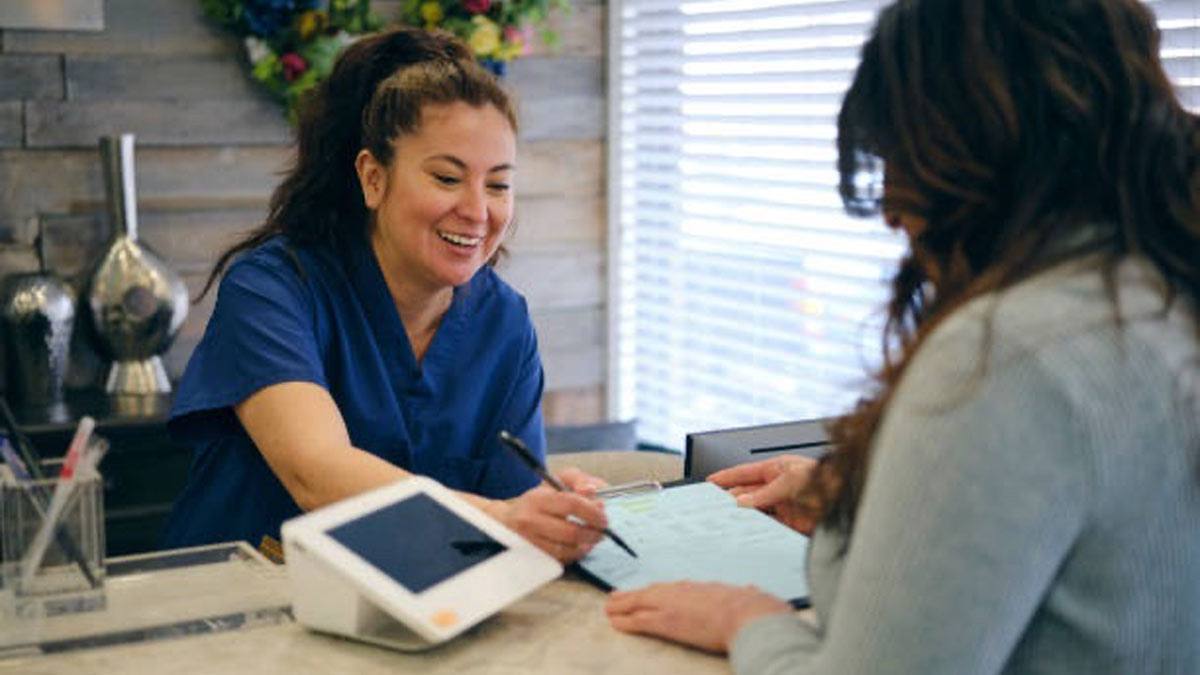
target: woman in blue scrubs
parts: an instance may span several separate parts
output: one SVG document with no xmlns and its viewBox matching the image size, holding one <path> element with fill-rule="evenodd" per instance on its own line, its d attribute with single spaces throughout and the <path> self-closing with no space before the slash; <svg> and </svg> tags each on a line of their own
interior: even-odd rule
<svg viewBox="0 0 1200 675">
<path fill-rule="evenodd" d="M 496 441 L 499 430 L 509 430 L 540 455 L 545 451 L 541 403 L 544 379 L 535 333 L 524 299 L 491 269 L 513 217 L 513 185 L 516 169 L 516 123 L 511 100 L 456 39 L 419 30 L 398 30 L 363 39 L 348 47 L 300 117 L 297 161 L 272 197 L 267 222 L 219 258 L 208 285 L 224 270 L 211 320 L 185 371 L 168 423 L 171 434 L 196 445 L 190 480 L 168 523 L 164 546 L 277 537 L 283 519 L 417 473 L 438 480 L 559 559 L 568 562 L 588 552 L 607 521 L 596 501 L 539 487 L 539 479 Z M 571 489 L 586 493 L 600 482 L 575 470 L 563 476 Z"/>
</svg>

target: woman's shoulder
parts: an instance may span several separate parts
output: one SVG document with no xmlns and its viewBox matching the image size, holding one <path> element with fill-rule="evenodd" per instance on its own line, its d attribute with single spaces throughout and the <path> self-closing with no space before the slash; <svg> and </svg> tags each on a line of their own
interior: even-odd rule
<svg viewBox="0 0 1200 675">
<path fill-rule="evenodd" d="M 474 275 L 465 288 L 465 297 L 469 307 L 475 314 L 479 312 L 524 315 L 528 314 L 527 302 L 523 295 L 509 284 L 490 266 L 484 266 Z"/>
<path fill-rule="evenodd" d="M 317 279 L 343 274 L 342 268 L 332 253 L 313 247 L 296 245 L 284 235 L 278 235 L 236 256 L 222 278 L 222 286 L 266 283 L 281 284 L 298 289 L 309 286 Z"/>
<path fill-rule="evenodd" d="M 1059 265 L 1002 291 L 978 298 L 954 313 L 932 332 L 910 367 L 924 381 L 994 382 L 1015 381 L 1032 373 L 1044 392 L 1052 389 L 1097 423 L 1108 417 L 1125 414 L 1128 401 L 1137 401 L 1147 410 L 1191 409 L 1200 404 L 1200 361 L 1195 308 L 1179 293 L 1170 301 L 1165 284 L 1153 264 L 1139 257 L 1126 257 L 1107 272 L 1103 266 L 1080 260 Z M 947 396 L 956 396 L 954 387 L 938 390 Z"/>
<path fill-rule="evenodd" d="M 1171 303 L 1162 277 L 1151 263 L 1139 257 L 1128 257 L 1117 262 L 1108 278 L 1104 266 L 1093 260 L 1073 260 L 1050 268 L 1011 287 L 976 298 L 949 316 L 930 336 L 931 341 L 941 343 L 985 336 L 993 352 L 1043 352 L 1061 348 L 1078 347 L 1080 343 L 1093 342 L 1128 345 L 1161 338 L 1187 343 L 1194 342 L 1185 335 L 1194 329 L 1195 310 L 1178 294 Z"/>
<path fill-rule="evenodd" d="M 323 252 L 311 247 L 299 246 L 283 235 L 276 235 L 262 243 L 237 255 L 231 263 L 227 274 L 234 274 L 236 270 L 245 273 L 249 270 L 268 270 L 290 275 L 302 276 L 307 268 L 315 264 L 324 264 L 329 256 Z"/>
<path fill-rule="evenodd" d="M 1149 483 L 1130 483 L 1148 476 L 1193 475 L 1196 445 L 1200 437 L 1200 357 L 1194 311 L 1180 295 L 1169 304 L 1160 277 L 1148 262 L 1132 258 L 1118 262 L 1108 287 L 1104 267 L 1077 265 L 1054 268 L 1005 290 L 977 299 L 945 319 L 927 338 L 907 368 L 889 405 L 913 416 L 940 415 L 958 416 L 963 428 L 973 429 L 970 447 L 983 447 L 989 439 L 1000 440 L 992 451 L 1023 453 L 1035 446 L 1041 462 L 1088 468 L 1098 504 L 1128 503 L 1128 495 L 1151 488 Z M 1046 442 L 1050 433 L 1066 434 L 1070 441 Z"/>
</svg>

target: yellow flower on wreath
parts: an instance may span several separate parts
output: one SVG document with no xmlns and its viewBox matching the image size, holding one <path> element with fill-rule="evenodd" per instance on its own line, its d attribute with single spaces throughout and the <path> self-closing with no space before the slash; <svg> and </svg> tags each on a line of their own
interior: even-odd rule
<svg viewBox="0 0 1200 675">
<path fill-rule="evenodd" d="M 524 44 L 504 42 L 498 47 L 493 56 L 494 59 L 506 62 L 511 61 L 520 56 L 524 53 Z"/>
<path fill-rule="evenodd" d="M 437 27 L 444 18 L 444 12 L 440 3 L 435 0 L 430 0 L 420 4 L 420 13 L 427 29 L 432 29 Z"/>
<path fill-rule="evenodd" d="M 476 56 L 484 58 L 493 56 L 501 44 L 501 29 L 499 25 L 485 16 L 478 14 L 471 18 L 472 31 L 468 40 L 468 44 Z"/>
<path fill-rule="evenodd" d="M 330 18 L 327 12 L 323 10 L 308 10 L 299 15 L 296 21 L 296 28 L 302 41 L 307 41 L 317 34 L 325 31 L 328 27 L 330 22 Z"/>
</svg>

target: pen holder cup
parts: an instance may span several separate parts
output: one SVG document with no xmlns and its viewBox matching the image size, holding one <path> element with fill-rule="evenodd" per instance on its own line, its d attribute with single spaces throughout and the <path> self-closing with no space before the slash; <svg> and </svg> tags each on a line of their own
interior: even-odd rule
<svg viewBox="0 0 1200 675">
<path fill-rule="evenodd" d="M 93 468 L 79 473 L 70 486 L 59 486 L 59 479 L 17 480 L 7 466 L 0 466 L 0 614 L 4 620 L 35 620 L 105 608 L 103 497 L 101 475 Z M 56 516 L 55 522 L 45 527 L 47 518 Z M 52 474 L 48 466 L 46 475 L 57 475 L 57 469 Z"/>
</svg>

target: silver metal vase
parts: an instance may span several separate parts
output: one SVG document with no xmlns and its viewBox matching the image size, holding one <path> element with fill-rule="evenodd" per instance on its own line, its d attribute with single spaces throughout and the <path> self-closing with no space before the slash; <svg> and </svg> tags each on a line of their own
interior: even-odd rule
<svg viewBox="0 0 1200 675">
<path fill-rule="evenodd" d="M 75 302 L 72 292 L 64 283 L 46 270 L 43 237 L 40 233 L 36 246 L 41 266 L 40 272 L 19 273 L 6 277 L 0 291 L 0 330 L 3 334 L 5 370 L 8 395 L 18 405 L 56 405 L 62 402 L 64 381 L 69 365 L 69 350 L 75 312 Z"/>
<path fill-rule="evenodd" d="M 99 145 L 104 174 L 109 214 L 114 234 L 113 240 L 98 261 L 89 278 L 87 300 L 94 326 L 108 355 L 114 360 L 106 380 L 106 391 L 111 394 L 148 394 L 170 392 L 171 386 L 159 355 L 168 348 L 182 325 L 188 310 L 187 289 L 181 279 L 159 257 L 138 241 L 138 226 L 134 164 L 134 135 L 124 133 L 118 137 L 102 137 Z"/>
</svg>

